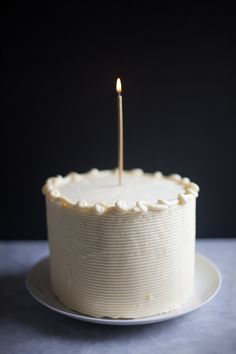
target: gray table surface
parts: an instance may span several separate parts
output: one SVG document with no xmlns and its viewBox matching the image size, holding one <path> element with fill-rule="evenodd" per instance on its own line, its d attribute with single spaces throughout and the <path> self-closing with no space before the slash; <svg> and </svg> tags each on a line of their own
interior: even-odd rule
<svg viewBox="0 0 236 354">
<path fill-rule="evenodd" d="M 223 278 L 222 288 L 218 294 L 212 301 L 196 311 L 184 316 L 164 322 L 148 325 L 125 327 L 106 326 L 87 323 L 65 317 L 46 308 L 31 297 L 25 287 L 25 275 L 35 263 L 48 254 L 48 244 L 44 241 L 0 242 L 0 353 L 8 354 L 63 353 L 71 354 L 76 353 L 88 354 L 93 353 L 127 353 L 164 353 L 187 354 L 202 353 L 236 354 L 236 239 L 226 240 L 198 240 L 197 245 L 197 250 L 214 261 L 221 270 Z"/>
</svg>

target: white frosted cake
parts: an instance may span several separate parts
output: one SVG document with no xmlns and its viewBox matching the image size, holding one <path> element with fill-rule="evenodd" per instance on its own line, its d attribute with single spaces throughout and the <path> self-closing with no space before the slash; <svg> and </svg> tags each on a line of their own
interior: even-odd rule
<svg viewBox="0 0 236 354">
<path fill-rule="evenodd" d="M 81 313 L 97 317 L 126 318 L 136 318 L 159 314 L 174 310 L 183 304 L 191 294 L 193 287 L 195 256 L 195 208 L 199 187 L 187 178 L 182 178 L 176 174 L 165 176 L 158 172 L 151 174 L 138 169 L 123 172 L 123 183 L 120 187 L 117 182 L 117 170 L 101 171 L 95 169 L 83 174 L 71 173 L 65 177 L 59 176 L 48 179 L 43 189 L 47 204 L 47 219 L 50 250 L 50 267 L 52 287 L 55 294 L 64 305 Z"/>
</svg>

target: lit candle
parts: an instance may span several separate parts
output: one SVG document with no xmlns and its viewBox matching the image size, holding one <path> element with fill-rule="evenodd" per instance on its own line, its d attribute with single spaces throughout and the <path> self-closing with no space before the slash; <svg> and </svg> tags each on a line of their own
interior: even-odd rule
<svg viewBox="0 0 236 354">
<path fill-rule="evenodd" d="M 117 95 L 118 93 L 117 100 L 117 105 L 118 125 L 118 167 L 119 181 L 119 185 L 123 184 L 122 183 L 123 163 L 123 114 L 122 95 L 121 96 L 122 89 L 121 82 L 120 78 L 117 78 L 116 87 Z"/>
</svg>

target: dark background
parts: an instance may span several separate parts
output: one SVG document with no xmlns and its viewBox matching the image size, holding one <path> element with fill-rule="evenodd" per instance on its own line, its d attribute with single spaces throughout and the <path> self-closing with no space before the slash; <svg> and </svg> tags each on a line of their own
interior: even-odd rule
<svg viewBox="0 0 236 354">
<path fill-rule="evenodd" d="M 95 167 L 102 169 L 115 167 L 117 155 L 117 132 L 115 83 L 117 75 L 121 77 L 123 85 L 125 144 L 125 169 L 140 167 L 148 171 L 162 170 L 165 174 L 176 172 L 189 177 L 201 186 L 197 212 L 197 237 L 231 237 L 236 235 L 235 210 L 235 152 L 236 148 L 235 127 L 235 11 L 229 2 L 166 2 L 154 6 L 145 2 L 145 7 L 132 7 L 115 1 L 113 5 L 84 5 L 76 8 L 68 5 L 49 7 L 22 4 L 2 9 L 2 79 L 1 162 L 1 237 L 7 239 L 46 238 L 44 199 L 41 193 L 41 187 L 47 177 L 75 170 L 82 172 Z"/>
</svg>

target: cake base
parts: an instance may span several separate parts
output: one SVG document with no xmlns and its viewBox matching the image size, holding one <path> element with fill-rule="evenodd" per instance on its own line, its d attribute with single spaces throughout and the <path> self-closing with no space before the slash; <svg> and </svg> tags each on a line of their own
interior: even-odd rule
<svg viewBox="0 0 236 354">
<path fill-rule="evenodd" d="M 38 301 L 45 306 L 59 313 L 77 319 L 88 322 L 111 325 L 138 325 L 159 322 L 174 318 L 183 315 L 199 308 L 211 300 L 216 295 L 220 288 L 221 284 L 221 275 L 216 265 L 207 258 L 198 254 L 196 256 L 194 289 L 189 299 L 179 308 L 167 313 L 135 319 L 121 319 L 101 318 L 97 318 L 81 314 L 68 308 L 59 301 L 53 293 L 51 287 L 49 268 L 49 258 L 47 258 L 35 265 L 28 274 L 26 280 L 26 286 L 31 295 Z"/>
<path fill-rule="evenodd" d="M 186 298 L 185 302 L 182 304 L 177 305 L 173 306 L 170 308 L 165 310 L 160 313 L 154 313 L 151 315 L 143 317 L 119 317 L 101 316 L 102 317 L 90 315 L 91 314 L 87 313 L 80 312 L 76 309 L 71 306 L 68 306 L 61 301 L 59 297 L 55 294 L 54 295 L 63 306 L 67 308 L 67 309 L 82 315 L 85 316 L 87 316 L 99 319 L 119 320 L 134 320 L 137 318 L 149 318 L 152 316 L 157 316 L 165 314 L 178 310 L 183 304 L 187 302 L 190 297 L 192 293 L 192 290 L 191 292 Z M 53 290 L 52 291 L 53 293 Z"/>
</svg>

